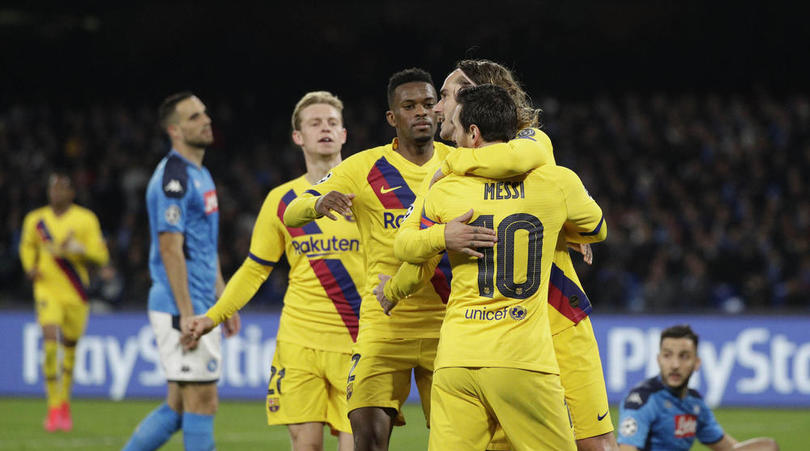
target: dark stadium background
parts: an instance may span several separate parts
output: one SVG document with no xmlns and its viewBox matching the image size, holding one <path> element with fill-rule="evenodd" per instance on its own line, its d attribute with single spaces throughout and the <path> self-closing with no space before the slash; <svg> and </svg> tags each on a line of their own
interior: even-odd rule
<svg viewBox="0 0 810 451">
<path fill-rule="evenodd" d="M 390 141 L 394 131 L 384 123 L 386 81 L 391 72 L 415 65 L 431 71 L 438 86 L 458 58 L 490 58 L 513 68 L 541 109 L 559 163 L 576 170 L 607 214 L 609 241 L 595 247 L 595 265 L 577 268 L 597 310 L 603 312 L 807 312 L 810 303 L 810 115 L 806 45 L 810 37 L 802 15 L 777 2 L 519 2 L 507 0 L 491 6 L 482 2 L 298 2 L 212 5 L 187 2 L 69 2 L 64 4 L 3 2 L 0 15 L 0 307 L 29 309 L 31 294 L 20 267 L 16 249 L 23 214 L 45 203 L 45 175 L 53 165 L 69 167 L 79 188 L 77 201 L 99 214 L 116 271 L 94 281 L 95 297 L 114 310 L 143 310 L 149 283 L 146 265 L 148 234 L 143 199 L 145 182 L 169 145 L 155 126 L 155 108 L 166 94 L 185 89 L 196 91 L 212 112 L 217 141 L 205 160 L 218 184 L 221 214 L 221 258 L 226 278 L 236 269 L 247 252 L 252 221 L 268 189 L 303 172 L 303 160 L 290 140 L 289 116 L 295 101 L 308 90 L 327 89 L 343 98 L 349 138 L 343 156 Z M 279 269 L 249 309 L 279 309 L 285 285 L 285 272 Z"/>
</svg>

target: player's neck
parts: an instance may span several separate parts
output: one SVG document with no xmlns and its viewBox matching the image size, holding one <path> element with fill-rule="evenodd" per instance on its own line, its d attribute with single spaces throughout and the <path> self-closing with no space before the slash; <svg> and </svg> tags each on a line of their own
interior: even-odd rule
<svg viewBox="0 0 810 451">
<path fill-rule="evenodd" d="M 72 204 L 73 203 L 66 203 L 68 204 L 60 205 L 50 204 L 50 208 L 51 208 L 55 216 L 60 216 L 64 214 L 69 209 Z"/>
<path fill-rule="evenodd" d="M 184 143 L 173 143 L 173 147 L 178 153 L 191 162 L 197 166 L 202 168 L 202 164 L 205 153 L 205 149 L 196 147 L 189 146 Z"/>
<path fill-rule="evenodd" d="M 314 155 L 304 152 L 305 161 L 307 170 L 305 177 L 309 183 L 314 184 L 319 181 L 328 174 L 330 170 L 336 166 L 342 161 L 340 152 L 329 155 Z"/>
<path fill-rule="evenodd" d="M 477 143 L 472 147 L 477 148 L 481 148 L 496 144 L 504 143 L 504 141 L 495 141 L 491 142 L 485 141 L 479 141 L 481 142 Z"/>
<path fill-rule="evenodd" d="M 407 160 L 415 164 L 420 166 L 424 164 L 432 158 L 434 150 L 434 141 L 431 139 L 422 144 L 415 141 L 408 140 L 404 140 L 398 137 L 397 140 L 397 146 L 395 150 Z"/>
</svg>

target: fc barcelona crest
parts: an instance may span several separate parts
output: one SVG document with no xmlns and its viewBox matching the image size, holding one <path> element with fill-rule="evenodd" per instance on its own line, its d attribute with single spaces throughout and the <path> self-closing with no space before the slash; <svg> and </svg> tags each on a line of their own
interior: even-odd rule
<svg viewBox="0 0 810 451">
<path fill-rule="evenodd" d="M 267 407 L 270 412 L 276 412 L 278 411 L 280 407 L 278 398 L 272 398 L 268 397 L 267 400 Z"/>
</svg>

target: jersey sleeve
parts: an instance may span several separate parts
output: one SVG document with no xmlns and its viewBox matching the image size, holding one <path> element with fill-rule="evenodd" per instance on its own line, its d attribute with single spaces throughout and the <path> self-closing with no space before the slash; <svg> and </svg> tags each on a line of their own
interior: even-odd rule
<svg viewBox="0 0 810 451">
<path fill-rule="evenodd" d="M 19 247 L 19 252 L 20 258 L 24 271 L 27 272 L 31 270 L 35 265 L 38 257 L 37 236 L 35 228 L 35 219 L 33 215 L 29 213 L 24 219 Z"/>
<path fill-rule="evenodd" d="M 103 237 L 98 219 L 94 213 L 90 212 L 87 217 L 86 224 L 82 232 L 81 241 L 85 248 L 85 259 L 97 265 L 102 266 L 106 265 L 109 261 L 109 252 Z"/>
<path fill-rule="evenodd" d="M 285 248 L 285 237 L 280 219 L 278 215 L 278 198 L 271 193 L 265 200 L 258 216 L 252 233 L 250 249 L 248 256 L 240 267 L 228 282 L 222 295 L 206 314 L 215 324 L 219 324 L 230 317 L 250 301 L 268 277 L 283 253 Z"/>
<path fill-rule="evenodd" d="M 283 216 L 283 223 L 290 227 L 300 227 L 322 216 L 316 212 L 315 205 L 320 196 L 331 191 L 337 191 L 345 194 L 358 193 L 358 186 L 354 180 L 361 171 L 357 171 L 358 160 L 354 158 L 349 158 L 338 165 L 310 189 L 301 194 L 288 205 Z"/>
<path fill-rule="evenodd" d="M 578 176 L 569 169 L 560 167 L 558 171 L 562 189 L 568 213 L 568 217 L 564 227 L 567 241 L 582 243 L 590 243 L 603 241 L 607 236 L 607 228 L 601 208 L 588 193 Z"/>
<path fill-rule="evenodd" d="M 446 176 L 452 173 L 460 175 L 471 174 L 478 176 L 495 179 L 504 179 L 514 177 L 544 165 L 555 164 L 552 145 L 548 136 L 539 129 L 529 128 L 521 131 L 516 138 L 506 143 L 501 143 L 475 149 L 465 148 L 460 148 L 449 154 L 443 163 L 441 169 Z"/>
<path fill-rule="evenodd" d="M 633 446 L 639 449 L 644 449 L 649 435 L 652 424 L 655 418 L 655 401 L 649 397 L 649 394 L 635 390 L 633 390 L 625 400 L 620 409 L 620 415 L 618 425 L 618 443 Z"/>
<path fill-rule="evenodd" d="M 384 291 L 386 298 L 395 303 L 409 296 L 417 291 L 424 285 L 428 283 L 433 276 L 442 256 L 438 254 L 431 259 L 420 264 L 416 264 L 405 262 L 401 264 L 398 270 L 392 278 L 384 287 Z"/>
<path fill-rule="evenodd" d="M 701 443 L 709 445 L 720 441 L 725 435 L 724 431 L 718 422 L 717 422 L 713 413 L 703 402 L 701 406 L 701 411 L 698 417 L 697 433 L 696 434 L 697 438 Z"/>
<path fill-rule="evenodd" d="M 186 228 L 186 220 L 188 212 L 188 205 L 189 193 L 192 188 L 189 184 L 187 168 L 183 162 L 176 158 L 170 158 L 165 166 L 161 186 L 157 195 L 156 216 L 156 228 L 158 233 L 169 232 L 184 233 Z"/>
<path fill-rule="evenodd" d="M 401 261 L 418 264 L 428 261 L 446 248 L 444 233 L 445 224 L 436 224 L 435 226 L 420 230 L 420 221 L 424 203 L 424 196 L 429 190 L 433 174 L 429 174 L 421 184 L 414 202 L 409 209 L 405 219 L 401 223 L 394 242 L 394 254 Z"/>
<path fill-rule="evenodd" d="M 272 271 L 273 266 L 259 263 L 250 258 L 246 258 L 244 262 L 228 282 L 221 297 L 217 301 L 204 315 L 213 320 L 215 325 L 221 323 L 232 316 L 235 312 L 242 308 L 256 293 Z"/>
</svg>

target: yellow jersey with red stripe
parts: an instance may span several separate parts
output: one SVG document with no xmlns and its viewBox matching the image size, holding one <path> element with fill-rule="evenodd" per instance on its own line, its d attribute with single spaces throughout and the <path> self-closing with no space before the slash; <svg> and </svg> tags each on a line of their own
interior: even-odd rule
<svg viewBox="0 0 810 451">
<path fill-rule="evenodd" d="M 219 300 L 206 314 L 217 324 L 230 316 L 250 300 L 284 253 L 289 263 L 289 280 L 276 339 L 315 349 L 349 353 L 358 333 L 361 298 L 357 284 L 364 280 L 364 264 L 359 231 L 353 218 L 341 217 L 336 221 L 323 218 L 300 227 L 285 227 L 281 219 L 292 200 L 313 186 L 302 176 L 269 191 L 254 226 L 249 255 L 245 262 L 230 281 Z"/>
<path fill-rule="evenodd" d="M 565 226 L 571 232 L 592 236 L 594 240 L 604 239 L 606 232 L 600 208 L 589 195 L 574 172 L 558 166 L 549 165 L 538 168 L 519 179 L 505 181 L 467 176 L 449 175 L 435 184 L 428 193 L 420 220 L 423 228 L 453 219 L 475 205 L 474 219 L 470 224 L 495 229 L 498 236 L 497 246 L 483 250 L 484 258 L 477 259 L 456 252 L 450 256 L 453 274 L 451 295 L 442 327 L 435 367 L 507 367 L 554 373 L 559 372 L 554 352 L 548 318 L 549 283 L 559 235 Z"/>
<path fill-rule="evenodd" d="M 527 144 L 526 140 L 537 143 L 536 148 L 515 146 L 513 151 L 505 155 L 520 156 L 519 164 L 510 164 L 504 157 L 504 153 L 492 151 L 491 146 L 474 149 L 460 149 L 447 157 L 441 167 L 444 174 L 471 175 L 494 178 L 505 178 L 524 173 L 541 166 L 555 164 L 552 144 L 547 135 L 540 129 L 524 129 L 511 143 Z M 422 274 L 430 271 L 430 259 L 445 248 L 443 223 L 426 229 L 420 229 L 420 214 L 425 199 L 419 195 L 412 210 L 418 213 L 409 215 L 403 222 L 396 237 L 394 249 L 396 256 L 407 263 L 386 286 L 386 296 L 395 301 L 410 294 L 413 289 L 421 284 L 420 279 Z M 559 236 L 554 255 L 549 288 L 549 321 L 553 335 L 578 323 L 592 311 L 592 306 L 579 281 L 566 242 L 591 242 L 590 235 L 581 235 L 575 232 L 571 233 L 565 230 Z M 410 263 L 422 265 L 427 262 L 426 268 L 407 267 Z M 429 183 L 427 179 L 421 191 L 426 193 Z M 512 167 L 511 171 L 503 171 L 507 167 Z"/>
<path fill-rule="evenodd" d="M 334 168 L 323 180 L 289 204 L 284 215 L 284 223 L 292 227 L 305 227 L 318 217 L 314 207 L 319 195 L 334 191 L 354 194 L 352 211 L 357 223 L 365 253 L 365 277 L 361 290 L 360 335 L 376 338 L 436 338 L 444 313 L 444 304 L 440 298 L 449 294 L 449 267 L 436 269 L 432 277 L 434 283 L 425 285 L 394 310 L 390 317 L 384 314 L 371 290 L 379 283 L 378 274 L 394 274 L 400 263 L 392 251 L 395 234 L 409 207 L 415 199 L 415 192 L 430 171 L 435 171 L 452 148 L 441 143 L 434 143 L 434 152 L 430 160 L 421 166 L 411 162 L 397 152 L 397 139 L 393 143 L 362 151 L 350 157 Z"/>
<path fill-rule="evenodd" d="M 26 272 L 36 268 L 39 274 L 34 281 L 34 298 L 63 302 L 87 302 L 87 288 L 89 284 L 88 266 L 92 264 L 97 265 L 106 265 L 109 259 L 108 251 L 102 235 L 99 222 L 95 214 L 89 209 L 73 204 L 58 217 L 50 206 L 41 207 L 28 213 L 24 219 L 19 252 L 23 267 Z M 71 239 L 75 239 L 85 249 L 81 255 L 65 253 L 64 244 Z"/>
</svg>

